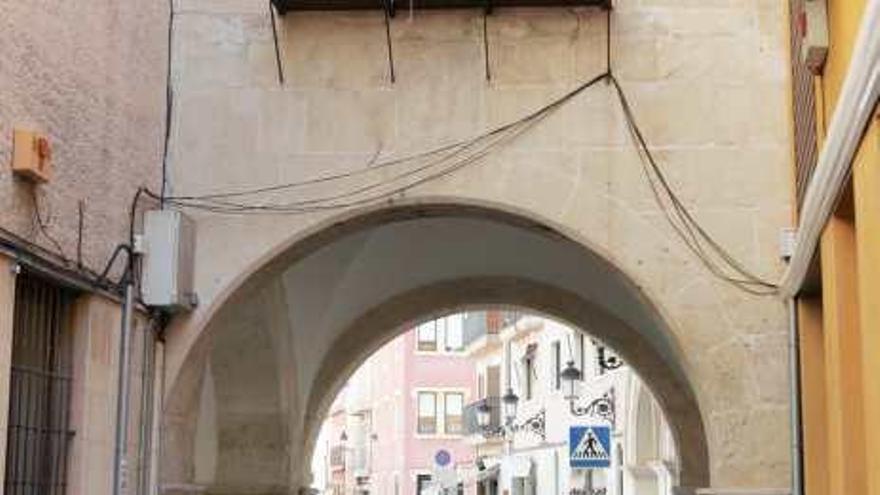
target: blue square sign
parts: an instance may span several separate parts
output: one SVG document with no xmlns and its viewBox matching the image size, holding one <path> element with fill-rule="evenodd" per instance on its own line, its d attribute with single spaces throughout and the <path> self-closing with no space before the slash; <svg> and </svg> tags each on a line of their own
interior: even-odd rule
<svg viewBox="0 0 880 495">
<path fill-rule="evenodd" d="M 611 435 L 610 426 L 572 426 L 570 429 L 569 442 L 570 466 L 574 468 L 608 468 L 611 464 Z"/>
</svg>

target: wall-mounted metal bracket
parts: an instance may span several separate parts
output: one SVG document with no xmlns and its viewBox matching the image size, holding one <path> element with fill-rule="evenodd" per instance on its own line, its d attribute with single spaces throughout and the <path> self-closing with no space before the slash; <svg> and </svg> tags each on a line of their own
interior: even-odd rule
<svg viewBox="0 0 880 495">
<path fill-rule="evenodd" d="M 396 80 L 394 63 L 390 20 L 396 13 L 396 8 L 393 0 L 382 0 L 383 4 L 387 49 L 390 80 L 393 85 Z"/>
</svg>

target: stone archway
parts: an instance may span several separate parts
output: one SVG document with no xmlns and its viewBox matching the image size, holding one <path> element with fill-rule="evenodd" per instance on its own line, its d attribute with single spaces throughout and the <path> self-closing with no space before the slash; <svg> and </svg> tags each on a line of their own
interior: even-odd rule
<svg viewBox="0 0 880 495">
<path fill-rule="evenodd" d="M 267 494 L 286 493 L 305 482 L 311 450 L 323 415 L 344 379 L 374 350 L 393 337 L 402 325 L 471 305 L 516 305 L 550 315 L 587 330 L 616 348 L 650 386 L 666 415 L 680 451 L 682 487 L 710 487 L 710 438 L 704 423 L 707 418 L 680 342 L 681 330 L 676 330 L 640 286 L 597 250 L 554 227 L 516 212 L 481 205 L 440 202 L 377 207 L 324 223 L 279 249 L 196 321 L 180 320 L 172 331 L 172 352 L 185 357 L 170 376 L 164 420 L 163 481 L 165 493 Z M 201 441 L 198 425 L 204 412 L 203 390 L 206 370 L 210 370 L 215 424 L 210 441 Z M 189 348 L 174 343 L 174 333 L 196 332 Z M 200 468 L 196 459 L 213 458 L 210 468 Z"/>
<path fill-rule="evenodd" d="M 438 283 L 405 293 L 368 312 L 347 329 L 333 345 L 334 354 L 323 361 L 306 405 L 305 427 L 307 446 L 306 451 L 310 452 L 330 405 L 347 378 L 381 344 L 398 335 L 401 328 L 429 314 L 438 315 L 438 307 L 446 311 L 471 307 L 516 306 L 564 320 L 575 327 L 592 329 L 591 336 L 599 339 L 616 349 L 638 373 L 646 379 L 661 401 L 664 411 L 674 419 L 671 425 L 678 448 L 681 466 L 681 485 L 687 487 L 709 486 L 708 450 L 699 407 L 688 381 L 657 352 L 645 338 L 621 320 L 575 294 L 553 286 L 515 277 L 473 277 Z"/>
</svg>

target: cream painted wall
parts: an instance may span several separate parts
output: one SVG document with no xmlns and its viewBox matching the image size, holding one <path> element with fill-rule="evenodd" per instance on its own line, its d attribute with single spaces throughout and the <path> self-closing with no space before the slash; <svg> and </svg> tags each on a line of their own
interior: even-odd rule
<svg viewBox="0 0 880 495">
<path fill-rule="evenodd" d="M 110 495 L 112 490 L 115 443 L 119 353 L 120 308 L 113 302 L 98 295 L 83 295 L 76 301 L 73 319 L 70 330 L 73 334 L 72 384 L 70 402 L 70 427 L 74 434 L 69 447 L 68 478 L 68 494 L 73 495 Z M 142 456 L 141 447 L 150 431 L 150 425 L 143 405 L 145 384 L 153 384 L 152 380 L 145 381 L 145 345 L 152 343 L 152 337 L 147 335 L 151 331 L 142 319 L 136 317 L 131 342 L 132 367 L 130 377 L 128 449 L 125 474 L 129 493 L 135 493 L 144 476 L 151 476 L 147 470 L 150 460 Z"/>
<path fill-rule="evenodd" d="M 267 3 L 247 0 L 178 0 L 175 30 L 175 107 L 172 145 L 171 192 L 182 195 L 271 184 L 362 167 L 377 153 L 390 158 L 464 138 L 521 116 L 605 69 L 605 16 L 598 9 L 499 10 L 488 19 L 492 81 L 485 80 L 479 11 L 405 13 L 391 21 L 397 82 L 389 82 L 382 13 L 290 13 L 278 23 L 286 84 L 278 86 Z M 524 137 L 470 168 L 401 195 L 400 202 L 442 200 L 491 205 L 557 226 L 610 259 L 659 307 L 684 355 L 682 367 L 693 382 L 707 429 L 714 487 L 780 487 L 788 484 L 788 412 L 785 311 L 777 299 L 746 296 L 713 278 L 679 242 L 651 198 L 610 86 L 600 85 L 584 93 Z M 765 277 L 775 279 L 781 270 L 776 245 L 779 230 L 790 222 L 787 39 L 782 3 L 757 0 L 730 2 L 620 0 L 613 14 L 613 64 L 648 138 L 674 186 L 702 224 L 740 259 Z M 312 227 L 331 224 L 335 213 L 300 216 L 225 217 L 194 212 L 198 225 L 197 289 L 202 303 L 194 314 L 177 320 L 168 335 L 169 391 L 180 376 L 192 377 L 187 367 L 201 332 L 224 305 L 242 279 Z M 297 393 L 304 397 L 312 383 L 321 347 L 336 335 L 309 324 L 293 333 L 294 370 Z M 326 188 L 297 191 L 296 200 L 328 192 Z M 770 439 L 756 452 L 746 438 Z"/>
<path fill-rule="evenodd" d="M 159 0 L 135 4 L 119 1 L 70 0 L 62 4 L 8 0 L 0 4 L 0 148 L 0 226 L 53 252 L 58 250 L 48 235 L 57 241 L 65 257 L 76 262 L 79 218 L 78 203 L 83 200 L 82 263 L 99 273 L 117 244 L 128 240 L 129 208 L 138 186 L 159 187 L 161 171 L 165 116 L 168 4 Z M 48 136 L 53 154 L 54 177 L 49 183 L 35 187 L 11 174 L 13 128 L 32 129 Z M 34 197 L 38 202 L 48 236 L 39 231 L 34 216 Z"/>
<path fill-rule="evenodd" d="M 6 466 L 6 451 L 8 432 L 9 406 L 11 382 L 11 354 L 13 342 L 13 312 L 15 297 L 15 285 L 16 275 L 13 270 L 16 262 L 8 257 L 0 255 L 0 466 Z M 0 488 L 5 480 L 5 468 L 0 473 Z"/>
</svg>

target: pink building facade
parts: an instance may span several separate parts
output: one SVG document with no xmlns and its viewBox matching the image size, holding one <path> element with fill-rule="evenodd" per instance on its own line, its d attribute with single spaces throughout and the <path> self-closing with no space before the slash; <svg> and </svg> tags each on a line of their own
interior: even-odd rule
<svg viewBox="0 0 880 495">
<path fill-rule="evenodd" d="M 474 400 L 474 364 L 464 353 L 463 315 L 453 315 L 422 324 L 391 341 L 367 360 L 351 378 L 333 408 L 325 426 L 324 443 L 326 493 L 345 494 L 416 495 L 473 493 L 474 448 L 465 441 L 464 408 Z"/>
</svg>

